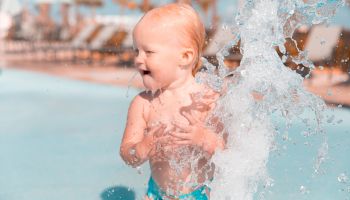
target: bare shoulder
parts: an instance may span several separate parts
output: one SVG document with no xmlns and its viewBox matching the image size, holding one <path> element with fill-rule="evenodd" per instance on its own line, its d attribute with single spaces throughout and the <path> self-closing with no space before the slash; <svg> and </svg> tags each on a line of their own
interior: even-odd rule
<svg viewBox="0 0 350 200">
<path fill-rule="evenodd" d="M 142 114 L 142 116 L 145 120 L 153 97 L 152 98 L 152 94 L 149 93 L 151 92 L 142 91 L 144 92 L 141 92 L 133 98 L 133 99 L 129 107 L 129 116 L 131 117 L 135 117 L 133 116 L 138 115 Z"/>
<path fill-rule="evenodd" d="M 146 127 L 147 122 L 148 118 L 149 107 L 151 95 L 150 95 L 146 92 L 142 92 L 140 93 L 134 97 L 129 107 L 128 112 L 127 123 L 125 128 L 124 137 L 123 141 L 135 140 L 135 133 L 138 133 L 139 138 L 143 138 L 143 131 Z"/>
<path fill-rule="evenodd" d="M 144 91 L 142 92 L 141 92 L 133 98 L 133 99 L 130 106 L 145 106 L 149 105 L 152 100 L 153 97 L 152 96 L 150 92 Z"/>
</svg>

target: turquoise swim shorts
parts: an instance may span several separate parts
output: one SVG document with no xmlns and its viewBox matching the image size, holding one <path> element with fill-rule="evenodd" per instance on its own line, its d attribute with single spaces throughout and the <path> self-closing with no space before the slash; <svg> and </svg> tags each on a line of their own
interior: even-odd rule
<svg viewBox="0 0 350 200">
<path fill-rule="evenodd" d="M 162 190 L 161 189 L 153 179 L 152 177 L 151 177 L 148 183 L 148 185 L 147 196 L 153 200 L 164 200 L 168 199 L 165 197 L 177 198 L 175 199 L 186 200 L 209 200 L 209 197 L 207 196 L 206 189 L 210 190 L 210 188 L 206 185 L 201 186 L 195 190 L 190 193 L 186 194 L 182 194 L 178 196 L 171 195 L 167 194 Z"/>
</svg>

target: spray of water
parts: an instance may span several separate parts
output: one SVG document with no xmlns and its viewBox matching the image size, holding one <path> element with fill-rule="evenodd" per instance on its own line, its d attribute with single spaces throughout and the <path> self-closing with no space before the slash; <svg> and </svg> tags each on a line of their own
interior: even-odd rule
<svg viewBox="0 0 350 200">
<path fill-rule="evenodd" d="M 208 61 L 203 60 L 207 73 L 199 73 L 197 79 L 206 83 L 223 94 L 217 104 L 216 113 L 225 125 L 225 130 L 228 134 L 227 149 L 214 155 L 213 160 L 216 166 L 215 178 L 211 185 L 212 189 L 211 199 L 224 199 L 247 200 L 252 199 L 258 188 L 259 184 L 272 185 L 271 180 L 268 176 L 266 166 L 276 133 L 275 128 L 270 119 L 272 113 L 279 112 L 289 122 L 295 117 L 301 115 L 305 109 L 310 109 L 315 113 L 315 118 L 319 124 L 322 120 L 322 112 L 325 108 L 324 102 L 319 98 L 304 90 L 302 77 L 285 66 L 276 52 L 277 47 L 284 55 L 288 56 L 284 47 L 285 39 L 291 37 L 295 29 L 304 24 L 317 24 L 326 22 L 335 12 L 337 8 L 344 3 L 340 0 L 326 0 L 305 2 L 300 0 L 247 0 L 236 18 L 237 24 L 231 28 L 236 35 L 230 44 L 217 53 L 218 67 L 211 65 Z M 241 52 L 243 56 L 240 66 L 235 71 L 230 71 L 226 68 L 223 60 L 231 46 L 235 44 L 241 39 Z M 311 69 L 315 68 L 307 58 L 307 52 L 300 51 L 299 56 L 291 58 L 296 64 L 302 64 Z M 315 170 L 319 168 L 326 153 L 326 144 L 321 147 L 322 154 L 321 158 L 317 159 Z"/>
</svg>

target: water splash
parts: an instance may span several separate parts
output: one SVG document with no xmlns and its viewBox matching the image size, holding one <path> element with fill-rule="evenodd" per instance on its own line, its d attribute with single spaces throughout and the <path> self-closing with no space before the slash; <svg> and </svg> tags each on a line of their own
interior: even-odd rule
<svg viewBox="0 0 350 200">
<path fill-rule="evenodd" d="M 321 167 L 322 163 L 324 163 L 327 159 L 328 152 L 329 148 L 327 141 L 324 141 L 318 151 L 317 157 L 316 160 L 314 167 L 314 172 L 315 174 L 319 174 L 322 173 Z"/>
<path fill-rule="evenodd" d="M 337 178 L 338 182 L 341 183 L 347 183 L 349 180 L 348 176 L 344 173 L 341 173 Z"/>
<path fill-rule="evenodd" d="M 129 96 L 129 91 L 131 87 L 132 83 L 132 82 L 136 77 L 139 73 L 140 72 L 135 72 L 129 80 L 127 85 L 126 98 L 130 97 Z"/>
<path fill-rule="evenodd" d="M 207 83 L 217 91 L 221 91 L 222 95 L 217 104 L 216 113 L 225 125 L 225 130 L 229 135 L 227 143 L 227 149 L 214 155 L 213 160 L 216 166 L 215 178 L 211 185 L 212 189 L 211 199 L 224 199 L 247 200 L 252 199 L 260 184 L 270 179 L 267 172 L 266 165 L 268 161 L 270 152 L 273 147 L 274 137 L 277 133 L 270 119 L 272 114 L 278 112 L 290 123 L 292 119 L 303 113 L 305 109 L 312 109 L 318 125 L 318 132 L 324 133 L 321 131 L 322 112 L 325 108 L 324 101 L 303 89 L 303 78 L 285 66 L 276 51 L 276 47 L 286 56 L 288 56 L 284 44 L 287 38 L 291 38 L 295 29 L 304 24 L 317 24 L 327 22 L 330 16 L 334 14 L 336 9 L 344 3 L 339 0 L 332 0 L 310 1 L 306 3 L 300 0 L 248 0 L 240 10 L 236 18 L 237 24 L 232 26 L 235 36 L 230 44 L 226 45 L 216 56 L 219 62 L 218 68 L 203 60 L 207 73 L 199 73 L 197 80 Z M 234 71 L 228 70 L 224 63 L 224 57 L 228 54 L 228 50 L 241 39 L 241 52 L 243 56 L 240 66 Z M 307 52 L 300 51 L 298 56 L 291 58 L 296 64 L 301 64 L 313 70 L 314 66 L 307 58 Z M 315 170 L 319 170 L 321 163 L 325 160 L 328 148 L 325 142 L 320 149 L 315 165 Z"/>
<path fill-rule="evenodd" d="M 304 195 L 309 193 L 310 192 L 305 186 L 301 185 L 299 189 L 300 193 Z"/>
</svg>

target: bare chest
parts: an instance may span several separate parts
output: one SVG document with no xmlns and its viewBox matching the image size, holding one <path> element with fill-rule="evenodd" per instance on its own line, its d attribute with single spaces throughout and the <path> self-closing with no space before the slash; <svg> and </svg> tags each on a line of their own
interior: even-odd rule
<svg viewBox="0 0 350 200">
<path fill-rule="evenodd" d="M 189 124 L 188 120 L 186 119 L 182 113 L 183 108 L 187 106 L 183 104 L 180 103 L 182 102 L 175 102 L 159 103 L 158 102 L 151 104 L 151 105 L 149 109 L 147 126 L 153 126 L 159 124 L 159 123 L 164 124 L 168 127 L 172 125 L 175 122 L 179 122 L 183 124 Z"/>
<path fill-rule="evenodd" d="M 203 95 L 189 94 L 191 95 L 183 95 L 182 97 L 162 98 L 154 99 L 149 105 L 146 119 L 148 128 L 150 128 L 153 126 L 157 126 L 161 124 L 166 126 L 168 130 L 174 128 L 172 124 L 193 125 L 193 121 L 201 122 L 205 123 L 207 117 L 212 110 L 211 106 L 211 101 L 209 101 L 207 96 Z"/>
</svg>

